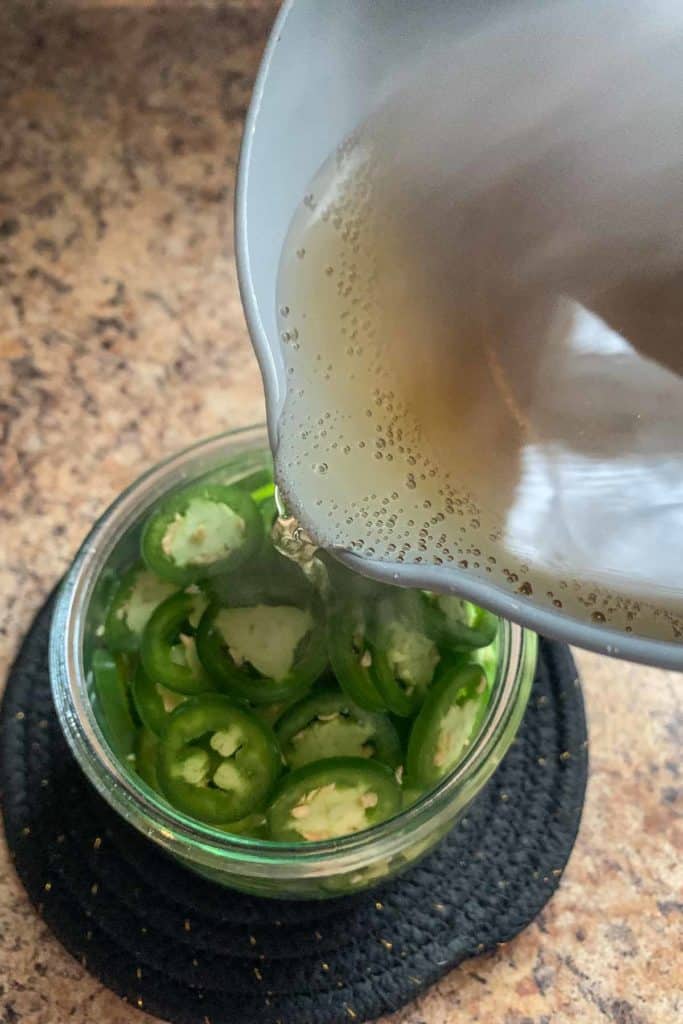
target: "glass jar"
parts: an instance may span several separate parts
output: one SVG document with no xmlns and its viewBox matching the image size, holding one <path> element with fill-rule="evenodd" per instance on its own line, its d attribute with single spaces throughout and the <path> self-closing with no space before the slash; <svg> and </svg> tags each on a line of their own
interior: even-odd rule
<svg viewBox="0 0 683 1024">
<path fill-rule="evenodd" d="M 103 621 L 108 581 L 136 558 L 140 528 L 152 506 L 168 492 L 235 461 L 240 473 L 262 464 L 267 452 L 266 428 L 253 425 L 199 443 L 157 465 L 124 491 L 94 526 L 77 555 L 60 590 L 53 618 L 50 646 L 50 673 L 56 711 L 69 744 L 85 775 L 116 812 L 163 849 L 195 871 L 223 885 L 264 896 L 288 898 L 324 898 L 362 889 L 400 872 L 430 850 L 458 821 L 504 757 L 520 725 L 532 684 L 537 654 L 537 635 L 505 621 L 500 621 L 500 658 L 486 719 L 463 761 L 439 785 L 395 817 L 371 829 L 331 841 L 289 844 L 232 835 L 194 820 L 175 810 L 111 751 L 93 712 L 86 669 L 98 624 Z"/>
</svg>

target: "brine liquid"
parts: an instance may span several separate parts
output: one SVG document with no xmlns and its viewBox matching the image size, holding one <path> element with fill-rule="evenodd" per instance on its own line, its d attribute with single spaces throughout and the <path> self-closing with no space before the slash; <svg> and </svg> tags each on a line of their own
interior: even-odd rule
<svg viewBox="0 0 683 1024">
<path fill-rule="evenodd" d="M 524 202 L 524 188 L 498 188 L 467 206 L 437 198 L 418 207 L 401 183 L 392 188 L 391 173 L 371 130 L 363 130 L 332 153 L 309 187 L 294 215 L 281 259 L 278 299 L 281 339 L 287 367 L 288 392 L 279 430 L 276 464 L 280 485 L 300 522 L 323 547 L 347 549 L 371 560 L 457 567 L 554 610 L 651 638 L 678 640 L 683 637 L 683 380 L 680 375 L 683 276 L 668 265 L 643 275 L 633 257 L 606 275 L 600 252 L 566 267 L 549 258 L 546 274 L 526 258 L 532 251 L 507 215 L 510 203 Z"/>
</svg>

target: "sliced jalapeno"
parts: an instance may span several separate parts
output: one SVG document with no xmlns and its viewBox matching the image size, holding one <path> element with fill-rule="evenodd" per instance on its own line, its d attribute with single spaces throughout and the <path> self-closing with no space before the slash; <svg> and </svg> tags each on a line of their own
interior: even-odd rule
<svg viewBox="0 0 683 1024">
<path fill-rule="evenodd" d="M 105 621 L 105 637 L 108 647 L 113 651 L 136 651 L 139 647 L 143 630 L 155 608 L 176 591 L 177 587 L 168 581 L 159 578 L 142 564 L 138 563 L 129 569 L 123 576 L 113 596 Z"/>
<path fill-rule="evenodd" d="M 417 802 L 424 794 L 424 790 L 414 786 L 407 785 L 402 787 L 402 809 L 407 809 Z"/>
<path fill-rule="evenodd" d="M 374 671 L 379 691 L 390 711 L 398 716 L 409 717 L 417 712 L 433 679 L 441 656 L 436 644 L 425 628 L 424 606 L 419 592 L 397 591 L 383 599 L 376 605 L 373 651 Z"/>
<path fill-rule="evenodd" d="M 400 763 L 402 755 L 399 737 L 391 721 L 387 716 L 360 708 L 344 694 L 336 690 L 312 694 L 292 707 L 278 722 L 276 733 L 285 760 L 290 767 L 295 768 L 324 758 L 349 756 L 375 759 L 394 767 Z"/>
<path fill-rule="evenodd" d="M 469 661 L 481 665 L 486 674 L 490 689 L 494 684 L 496 679 L 500 653 L 500 647 L 499 636 L 497 635 L 493 642 L 485 647 L 481 647 L 471 652 Z"/>
<path fill-rule="evenodd" d="M 179 810 L 204 822 L 218 824 L 239 820 L 262 807 L 279 773 L 281 761 L 278 746 L 272 731 L 251 713 L 225 696 L 212 693 L 190 699 L 171 713 L 160 742 L 157 768 L 159 783 L 166 798 Z"/>
<path fill-rule="evenodd" d="M 219 824 L 214 827 L 226 833 L 260 839 L 266 839 L 269 837 L 267 819 L 263 813 L 255 812 L 237 821 Z"/>
<path fill-rule="evenodd" d="M 128 665 L 125 655 L 118 654 L 115 658 L 107 649 L 99 648 L 94 651 L 92 661 L 93 690 L 96 698 L 95 707 L 100 726 L 111 748 L 117 756 L 125 758 L 132 753 L 135 735 L 135 726 L 131 712 L 128 690 Z"/>
<path fill-rule="evenodd" d="M 252 580 L 235 583 L 223 606 L 215 605 L 206 610 L 200 623 L 197 638 L 198 654 L 207 672 L 232 694 L 257 704 L 269 704 L 286 700 L 305 693 L 327 666 L 327 656 L 321 606 L 310 589 L 306 591 L 307 603 L 298 603 L 287 587 L 283 588 L 276 579 L 265 583 Z"/>
<path fill-rule="evenodd" d="M 388 593 L 394 592 L 396 588 L 369 578 L 349 569 L 341 562 L 325 550 L 320 550 L 316 555 L 326 568 L 330 584 L 338 602 L 343 603 L 352 601 L 371 602 L 376 600 Z"/>
<path fill-rule="evenodd" d="M 271 478 L 254 489 L 249 491 L 250 496 L 256 505 L 261 509 L 266 505 L 270 505 L 276 511 L 275 496 L 275 485 Z"/>
<path fill-rule="evenodd" d="M 401 804 L 401 792 L 391 769 L 376 761 L 352 757 L 341 757 L 318 761 L 294 770 L 282 780 L 270 805 L 268 819 L 272 839 L 286 842 L 313 842 L 327 840 L 355 833 L 380 823 L 399 811 Z"/>
<path fill-rule="evenodd" d="M 196 628 L 207 603 L 206 599 L 202 593 L 179 592 L 166 600 L 154 611 L 144 630 L 141 645 L 141 654 L 144 671 L 149 678 L 162 684 L 172 690 L 185 694 L 195 694 L 211 688 L 211 683 L 198 658 L 195 643 Z"/>
<path fill-rule="evenodd" d="M 494 614 L 469 602 L 453 596 L 425 593 L 424 597 L 428 610 L 429 629 L 438 643 L 454 650 L 467 650 L 486 646 L 494 642 L 498 629 L 498 619 Z"/>
<path fill-rule="evenodd" d="M 260 550 L 250 568 L 249 574 L 226 574 L 217 576 L 203 583 L 202 588 L 208 595 L 211 603 L 227 607 L 238 606 L 258 605 L 262 598 L 264 589 L 270 592 L 284 603 L 303 607 L 319 599 L 311 584 L 298 565 L 275 550 L 269 540 L 266 550 Z"/>
<path fill-rule="evenodd" d="M 149 730 L 158 736 L 162 733 L 167 720 L 168 714 L 186 699 L 183 695 L 151 680 L 145 671 L 142 665 L 138 665 L 131 686 L 131 693 L 134 705 L 139 717 L 143 724 Z"/>
<path fill-rule="evenodd" d="M 138 775 L 153 789 L 158 791 L 159 787 L 157 775 L 158 737 L 144 726 L 138 730 L 135 740 L 135 765 Z"/>
<path fill-rule="evenodd" d="M 373 667 L 373 652 L 369 637 L 368 613 L 366 607 L 360 602 L 345 601 L 337 605 L 329 614 L 327 628 L 329 657 L 337 680 L 347 696 L 362 708 L 372 711 L 387 711 L 387 704 L 379 690 Z"/>
<path fill-rule="evenodd" d="M 480 665 L 486 673 L 489 692 L 494 684 L 497 676 L 500 653 L 500 643 L 498 634 L 493 642 L 485 647 L 474 648 L 461 650 L 441 649 L 441 658 L 435 674 L 434 681 L 438 682 L 446 673 L 455 668 L 459 668 L 469 665 Z"/>
<path fill-rule="evenodd" d="M 271 495 L 260 501 L 256 500 L 261 518 L 263 527 L 263 538 L 258 555 L 263 560 L 273 560 L 277 561 L 281 557 L 273 546 L 272 539 L 272 533 L 273 525 L 277 516 L 277 507 L 273 492 Z"/>
<path fill-rule="evenodd" d="M 266 495 L 274 493 L 275 486 L 273 480 L 272 468 L 266 467 L 256 470 L 241 479 L 233 482 L 238 486 L 249 494 L 254 502 L 259 505 Z"/>
<path fill-rule="evenodd" d="M 488 701 L 488 687 L 485 673 L 479 665 L 451 668 L 430 690 L 414 723 L 409 740 L 406 767 L 410 786 L 428 786 L 436 784 L 459 763 L 473 739 L 485 715 Z"/>
<path fill-rule="evenodd" d="M 300 694 L 288 700 L 285 700 L 270 704 L 255 705 L 252 709 L 253 713 L 268 725 L 274 728 L 276 724 L 288 710 L 300 701 Z"/>
<path fill-rule="evenodd" d="M 148 567 L 164 579 L 183 585 L 220 573 L 234 570 L 257 550 L 263 537 L 262 523 L 257 507 L 246 492 L 239 488 L 209 483 L 198 483 L 175 493 L 157 508 L 145 525 L 141 540 L 142 556 Z"/>
</svg>

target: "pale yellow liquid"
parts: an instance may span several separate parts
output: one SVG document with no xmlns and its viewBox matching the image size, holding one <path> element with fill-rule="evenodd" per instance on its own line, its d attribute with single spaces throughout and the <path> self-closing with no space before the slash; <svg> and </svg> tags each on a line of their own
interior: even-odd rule
<svg viewBox="0 0 683 1024">
<path fill-rule="evenodd" d="M 293 218 L 281 259 L 278 300 L 281 337 L 287 366 L 288 394 L 280 425 L 275 467 L 289 506 L 309 533 L 324 547 L 350 550 L 373 561 L 440 565 L 478 576 L 541 606 L 646 637 L 675 641 L 683 638 L 683 380 L 679 374 L 683 276 L 613 280 L 592 291 L 590 273 L 554 279 L 505 271 L 516 266 L 516 234 L 498 233 L 505 193 L 466 213 L 448 206 L 451 222 L 444 231 L 442 208 L 420 219 L 404 213 L 400 195 L 393 194 L 367 140 L 360 137 L 339 148 L 314 179 Z"/>
</svg>

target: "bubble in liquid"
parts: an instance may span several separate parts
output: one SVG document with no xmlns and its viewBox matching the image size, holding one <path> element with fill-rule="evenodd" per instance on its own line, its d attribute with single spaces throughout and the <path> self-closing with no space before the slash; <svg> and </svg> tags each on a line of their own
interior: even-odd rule
<svg viewBox="0 0 683 1024">
<path fill-rule="evenodd" d="M 290 310 L 289 306 L 285 305 L 282 305 L 279 311 L 281 316 L 286 318 L 289 314 Z"/>
<path fill-rule="evenodd" d="M 598 611 L 594 611 L 591 615 L 592 621 L 597 624 L 601 624 L 606 622 L 606 618 L 604 614 Z"/>
<path fill-rule="evenodd" d="M 323 475 L 328 472 L 328 467 L 327 463 L 323 462 L 314 466 L 315 470 L 318 474 Z"/>
</svg>

